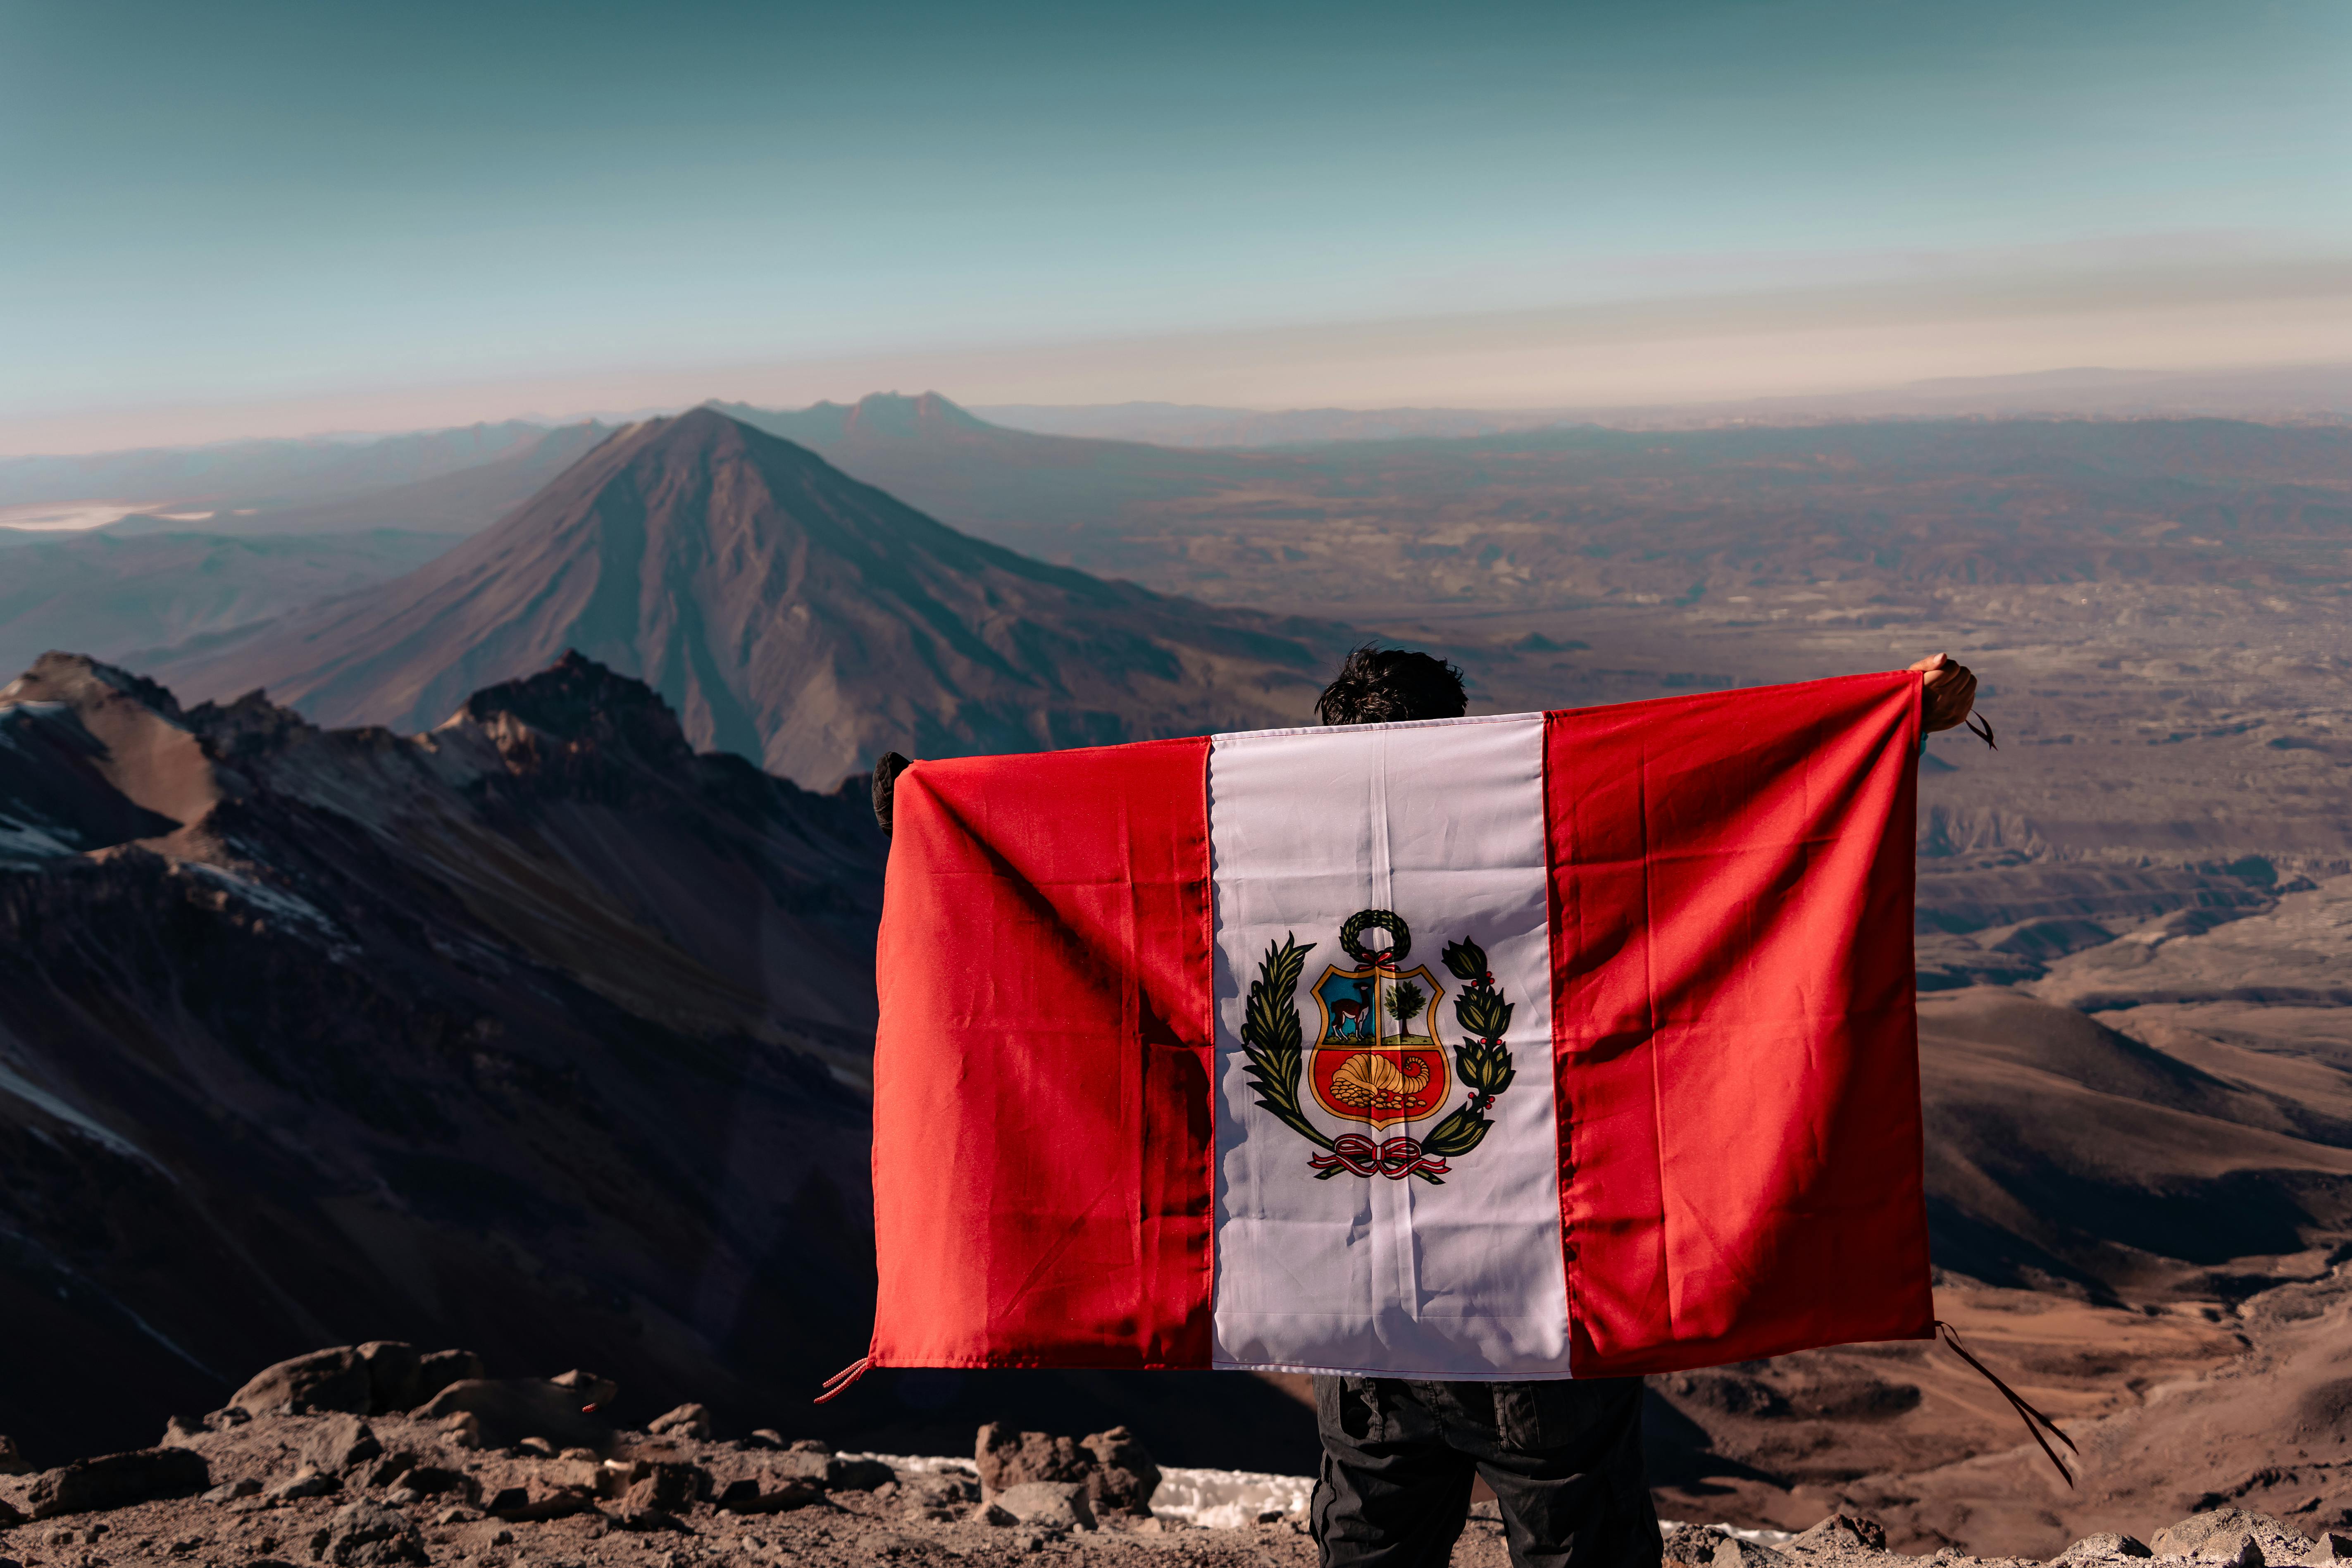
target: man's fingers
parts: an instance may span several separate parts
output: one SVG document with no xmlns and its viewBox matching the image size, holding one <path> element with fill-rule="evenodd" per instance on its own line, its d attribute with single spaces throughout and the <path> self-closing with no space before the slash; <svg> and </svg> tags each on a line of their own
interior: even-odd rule
<svg viewBox="0 0 2352 1568">
<path fill-rule="evenodd" d="M 1952 663 L 1948 653 L 1939 652 L 1916 661 L 1907 668 L 1913 671 L 1937 671 Z"/>
<path fill-rule="evenodd" d="M 1923 727 L 1930 731 L 1945 731 L 1961 724 L 1971 711 L 1978 684 L 1976 677 L 1967 667 L 1955 664 L 1927 673 L 1924 679 Z"/>
</svg>

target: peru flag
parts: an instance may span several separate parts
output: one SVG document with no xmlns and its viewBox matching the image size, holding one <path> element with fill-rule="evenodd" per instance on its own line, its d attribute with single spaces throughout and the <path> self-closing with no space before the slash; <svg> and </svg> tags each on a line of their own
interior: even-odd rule
<svg viewBox="0 0 2352 1568">
<path fill-rule="evenodd" d="M 1436 1378 L 1617 1375 L 1707 1365 L 1835 1342 L 1927 1337 L 1931 1328 L 1911 950 L 1913 815 L 1922 678 L 1907 672 L 1549 713 L 1237 734 L 1043 754 L 918 763 L 899 779 L 879 953 L 874 1161 L 880 1291 L 871 1364 L 906 1367 L 1277 1368 Z"/>
</svg>

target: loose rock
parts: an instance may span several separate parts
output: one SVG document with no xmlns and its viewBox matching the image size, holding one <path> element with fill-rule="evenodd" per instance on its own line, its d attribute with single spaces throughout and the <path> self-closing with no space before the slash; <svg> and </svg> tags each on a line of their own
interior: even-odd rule
<svg viewBox="0 0 2352 1568">
<path fill-rule="evenodd" d="M 319 1532 L 312 1541 L 312 1554 L 339 1565 L 362 1565 L 428 1563 L 421 1535 L 406 1514 L 365 1499 L 339 1509 L 327 1529 Z"/>
<path fill-rule="evenodd" d="M 1150 1500 L 1160 1483 L 1160 1472 L 1150 1454 L 1124 1426 L 1081 1438 L 1079 1445 L 1096 1462 L 1085 1478 L 1095 1514 L 1121 1514 L 1137 1518 L 1150 1518 Z"/>
<path fill-rule="evenodd" d="M 1083 1482 L 1024 1481 L 1003 1489 L 993 1498 L 994 1506 L 1024 1523 L 1061 1530 L 1093 1529 L 1096 1522 Z"/>
<path fill-rule="evenodd" d="M 320 1420 L 301 1444 L 301 1458 L 321 1471 L 338 1473 L 383 1454 L 382 1447 L 370 1426 L 357 1416 L 348 1414 L 333 1414 Z"/>
<path fill-rule="evenodd" d="M 323 1472 L 305 1464 L 290 1478 L 267 1489 L 267 1495 L 279 1500 L 296 1500 L 320 1497 L 335 1493 L 341 1489 L 337 1476 Z"/>
<path fill-rule="evenodd" d="M 1885 1546 L 1885 1532 L 1882 1522 L 1864 1515 L 1836 1511 L 1797 1536 L 1790 1542 L 1790 1546 L 1812 1550 L 1864 1549 L 1882 1552 Z"/>
<path fill-rule="evenodd" d="M 0 1435 L 0 1475 L 18 1475 L 33 1473 L 35 1467 L 23 1458 L 15 1440 L 5 1435 Z"/>
<path fill-rule="evenodd" d="M 985 1495 L 991 1496 L 1027 1482 L 1082 1482 L 1095 1463 L 1094 1456 L 1066 1436 L 1057 1437 L 1038 1432 L 1015 1432 L 997 1422 L 982 1426 L 976 1436 L 975 1461 Z"/>
<path fill-rule="evenodd" d="M 2322 1565 L 2352 1561 L 2352 1537 L 2334 1531 L 2323 1531 L 2310 1552 L 2302 1560 L 2304 1563 L 2318 1568 Z"/>
<path fill-rule="evenodd" d="M 2153 1555 L 2150 1547 L 2131 1536 L 2110 1531 L 2093 1534 L 2074 1542 L 2052 1562 L 2059 1563 L 2095 1562 L 2114 1557 L 2146 1558 Z"/>
<path fill-rule="evenodd" d="M 84 1459 L 39 1474 L 26 1489 L 24 1512 L 32 1519 L 117 1509 L 156 1499 L 198 1495 L 211 1486 L 208 1464 L 191 1449 L 158 1447 Z"/>
<path fill-rule="evenodd" d="M 656 1435 L 682 1435 L 703 1440 L 710 1438 L 712 1428 L 710 1414 L 707 1407 L 699 1404 L 688 1403 L 681 1405 L 656 1418 L 647 1429 Z"/>
</svg>

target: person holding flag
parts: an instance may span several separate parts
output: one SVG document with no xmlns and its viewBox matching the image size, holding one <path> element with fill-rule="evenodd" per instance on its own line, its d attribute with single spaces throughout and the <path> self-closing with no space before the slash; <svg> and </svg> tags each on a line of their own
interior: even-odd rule
<svg viewBox="0 0 2352 1568">
<path fill-rule="evenodd" d="M 1460 671 L 1424 652 L 1360 647 L 1319 700 L 1320 728 L 876 767 L 875 810 L 893 841 L 878 959 L 875 1170 L 880 1300 L 868 1366 L 1207 1367 L 1310 1371 L 1324 1454 L 1311 1520 L 1326 1568 L 1400 1568 L 1446 1562 L 1477 1479 L 1494 1489 L 1520 1568 L 1654 1568 L 1661 1546 L 1641 1455 L 1641 1375 L 1842 1342 L 1931 1336 L 1909 928 L 1917 742 L 1969 718 L 1976 678 L 1944 654 L 1898 672 L 1558 712 L 1467 718 Z"/>
</svg>

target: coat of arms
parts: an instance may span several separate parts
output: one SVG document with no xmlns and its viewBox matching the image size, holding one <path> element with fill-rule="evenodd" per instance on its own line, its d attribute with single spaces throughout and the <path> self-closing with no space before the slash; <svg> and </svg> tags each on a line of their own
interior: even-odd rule
<svg viewBox="0 0 2352 1568">
<path fill-rule="evenodd" d="M 1486 1113 L 1516 1076 L 1504 1039 L 1513 1008 L 1495 984 L 1483 949 L 1467 938 L 1448 943 L 1441 956 L 1451 987 L 1425 964 L 1406 968 L 1413 940 L 1405 921 L 1391 910 L 1366 910 L 1350 916 L 1339 928 L 1339 947 L 1350 963 L 1327 965 L 1308 989 L 1318 1025 L 1311 1046 L 1304 1039 L 1297 992 L 1311 943 L 1300 944 L 1291 936 L 1270 947 L 1247 995 L 1242 1037 L 1258 1103 L 1325 1152 L 1309 1159 L 1318 1180 L 1342 1173 L 1442 1183 L 1450 1161 L 1475 1150 L 1491 1124 Z M 1365 1129 L 1328 1132 L 1308 1114 L 1301 1096 L 1302 1078 L 1315 1105 L 1329 1118 Z M 1456 1079 L 1468 1095 L 1421 1138 L 1410 1131 L 1444 1108 Z M 1442 1006 L 1450 995 L 1458 1039 L 1451 1046 L 1441 1037 Z M 1376 1142 L 1370 1134 L 1396 1129 Z"/>
</svg>

